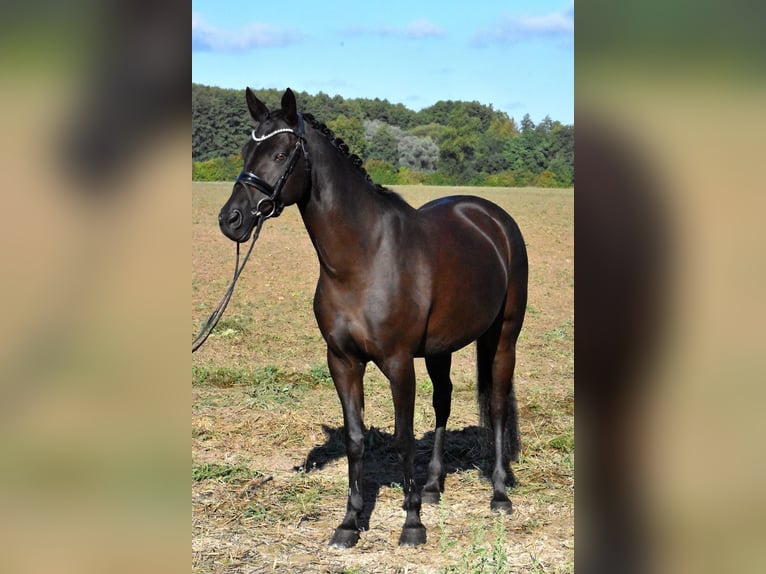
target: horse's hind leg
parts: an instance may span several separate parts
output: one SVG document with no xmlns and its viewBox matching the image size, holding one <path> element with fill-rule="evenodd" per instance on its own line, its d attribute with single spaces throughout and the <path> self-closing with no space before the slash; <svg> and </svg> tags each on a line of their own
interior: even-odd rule
<svg viewBox="0 0 766 574">
<path fill-rule="evenodd" d="M 422 501 L 428 503 L 438 503 L 443 485 L 444 473 L 443 454 L 447 420 L 450 414 L 451 404 L 452 383 L 450 379 L 451 354 L 447 354 L 426 356 L 425 360 L 426 366 L 433 385 L 433 406 L 436 420 L 435 425 L 434 442 L 432 455 L 428 469 L 428 477 L 421 494 Z"/>
<path fill-rule="evenodd" d="M 518 458 L 519 444 L 518 425 L 513 381 L 516 355 L 516 341 L 520 328 L 520 322 L 510 317 L 506 317 L 477 342 L 477 353 L 479 377 L 479 397 L 482 413 L 483 422 L 491 429 L 494 449 L 494 463 L 492 475 L 493 493 L 491 509 L 508 513 L 512 512 L 512 505 L 506 493 L 506 483 L 515 484 L 509 462 Z"/>
</svg>

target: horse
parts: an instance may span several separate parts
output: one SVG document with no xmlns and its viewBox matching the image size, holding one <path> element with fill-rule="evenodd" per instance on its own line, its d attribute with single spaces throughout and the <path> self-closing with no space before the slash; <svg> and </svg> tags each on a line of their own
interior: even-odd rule
<svg viewBox="0 0 766 574">
<path fill-rule="evenodd" d="M 464 195 L 439 198 L 415 209 L 398 194 L 372 182 L 359 157 L 351 154 L 347 145 L 311 115 L 298 112 L 294 94 L 288 87 L 281 99 L 281 108 L 270 111 L 248 87 L 245 102 L 257 126 L 242 149 L 243 169 L 219 215 L 219 227 L 227 238 L 243 244 L 266 219 L 278 216 L 286 206 L 297 205 L 319 260 L 319 276 L 312 306 L 327 349 L 327 364 L 342 406 L 349 486 L 346 514 L 329 541 L 333 547 L 352 548 L 359 540 L 358 520 L 363 509 L 363 456 L 365 447 L 363 378 L 366 366 L 372 361 L 389 380 L 395 411 L 394 443 L 403 472 L 405 520 L 398 545 L 415 546 L 426 543 L 426 530 L 420 519 L 421 502 L 439 503 L 443 487 L 445 430 L 451 407 L 452 382 L 450 376 L 452 353 L 476 340 L 478 380 L 477 391 L 482 423 L 490 429 L 494 453 L 491 510 L 510 513 L 512 508 L 505 484 L 515 484 L 509 462 L 517 461 L 520 447 L 514 384 L 517 340 L 524 321 L 527 298 L 528 262 L 524 239 L 514 219 L 497 205 L 482 198 Z M 416 380 L 414 358 L 423 357 L 432 382 L 435 429 L 433 449 L 422 493 L 417 487 L 414 470 L 415 442 L 413 428 Z"/>
</svg>

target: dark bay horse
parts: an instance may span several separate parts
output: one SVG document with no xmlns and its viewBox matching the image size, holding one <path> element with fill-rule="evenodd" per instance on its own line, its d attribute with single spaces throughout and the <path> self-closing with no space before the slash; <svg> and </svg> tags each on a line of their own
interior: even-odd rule
<svg viewBox="0 0 766 574">
<path fill-rule="evenodd" d="M 247 105 L 258 126 L 243 149 L 244 168 L 218 218 L 222 232 L 233 241 L 246 242 L 257 224 L 280 213 L 284 206 L 296 204 L 319 258 L 320 272 L 314 300 L 316 320 L 327 345 L 327 362 L 342 405 L 348 463 L 349 493 L 346 515 L 331 539 L 332 546 L 352 547 L 359 539 L 357 522 L 363 506 L 362 463 L 364 448 L 364 410 L 363 377 L 367 363 L 372 361 L 390 381 L 395 411 L 395 443 L 403 469 L 405 521 L 399 545 L 417 545 L 426 542 L 426 531 L 420 519 L 421 501 L 438 502 L 444 473 L 443 454 L 446 423 L 450 413 L 452 385 L 450 378 L 451 353 L 477 340 L 478 396 L 483 422 L 491 429 L 494 445 L 492 509 L 510 513 L 512 506 L 506 492 L 506 481 L 511 479 L 509 461 L 518 459 L 519 443 L 513 380 L 517 340 L 526 310 L 528 265 L 525 245 L 518 226 L 506 212 L 487 200 L 469 196 L 444 197 L 414 209 L 397 194 L 372 183 L 357 157 L 349 154 L 348 147 L 308 114 L 297 113 L 295 96 L 289 88 L 283 95 L 280 109 L 271 111 L 247 88 Z M 415 357 L 423 357 L 432 383 L 436 425 L 433 452 L 422 494 L 414 478 L 414 442 Z"/>
</svg>

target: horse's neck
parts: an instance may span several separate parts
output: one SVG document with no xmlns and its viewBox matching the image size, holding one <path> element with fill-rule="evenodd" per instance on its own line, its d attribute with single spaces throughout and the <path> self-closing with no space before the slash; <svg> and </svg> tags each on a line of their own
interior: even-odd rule
<svg viewBox="0 0 766 574">
<path fill-rule="evenodd" d="M 360 262 L 369 261 L 378 245 L 377 237 L 381 231 L 382 217 L 385 206 L 362 172 L 345 163 L 347 159 L 330 150 L 322 157 L 312 158 L 312 187 L 310 199 L 300 208 L 304 223 L 315 247 L 322 268 L 332 275 L 341 275 L 359 266 Z"/>
</svg>

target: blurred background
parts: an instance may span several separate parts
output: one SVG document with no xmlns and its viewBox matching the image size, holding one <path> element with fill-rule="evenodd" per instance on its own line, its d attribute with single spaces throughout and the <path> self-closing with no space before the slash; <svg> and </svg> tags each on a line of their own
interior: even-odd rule
<svg viewBox="0 0 766 574">
<path fill-rule="evenodd" d="M 1 3 L 0 12 L 0 187 L 2 194 L 0 234 L 2 325 L 0 340 L 0 530 L 0 572 L 130 572 L 156 570 L 188 569 L 188 421 L 190 400 L 188 390 L 189 215 L 189 6 L 178 1 L 31 1 Z"/>
<path fill-rule="evenodd" d="M 190 136 L 188 123 L 190 78 L 189 5 L 174 1 L 29 0 L 0 6 L 0 165 L 3 328 L 0 341 L 1 539 L 0 571 L 82 572 L 188 569 L 188 361 Z M 756 572 L 763 563 L 764 484 L 763 365 L 763 160 L 766 129 L 763 6 L 752 2 L 661 2 L 621 3 L 579 0 L 576 11 L 576 197 L 577 565 L 579 571 Z"/>
<path fill-rule="evenodd" d="M 764 188 L 761 173 L 766 115 L 763 5 L 751 2 L 660 2 L 622 3 L 578 1 L 576 9 L 576 356 L 578 485 L 576 499 L 577 565 L 582 571 L 753 572 L 762 569 L 765 503 L 764 426 L 760 410 L 764 397 L 763 337 L 764 305 L 763 226 Z"/>
</svg>

